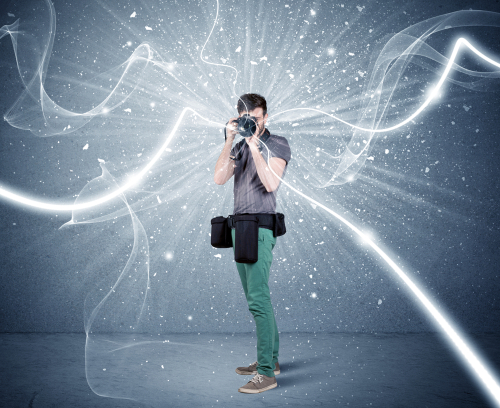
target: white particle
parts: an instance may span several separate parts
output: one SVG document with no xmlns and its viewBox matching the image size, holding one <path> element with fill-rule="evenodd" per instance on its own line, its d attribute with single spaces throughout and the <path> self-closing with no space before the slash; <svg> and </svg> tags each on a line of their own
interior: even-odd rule
<svg viewBox="0 0 500 408">
<path fill-rule="evenodd" d="M 125 112 L 131 113 L 131 109 L 129 108 L 124 109 Z"/>
<path fill-rule="evenodd" d="M 380 298 L 378 301 L 378 305 L 381 305 L 382 304 L 382 300 Z"/>
<path fill-rule="evenodd" d="M 241 46 L 240 46 L 234 51 L 238 53 L 241 51 Z"/>
<path fill-rule="evenodd" d="M 385 149 L 385 154 L 389 154 L 389 149 Z"/>
<path fill-rule="evenodd" d="M 310 295 L 311 298 L 316 299 L 317 298 L 317 294 L 314 292 L 313 291 Z"/>
<path fill-rule="evenodd" d="M 218 254 L 214 255 L 214 257 L 219 258 L 221 258 L 221 254 Z"/>
<path fill-rule="evenodd" d="M 135 18 L 137 14 L 136 14 L 135 10 L 130 16 L 130 18 Z"/>
<path fill-rule="evenodd" d="M 87 143 L 83 148 L 83 150 L 87 150 L 89 148 L 89 144 Z"/>
<path fill-rule="evenodd" d="M 147 26 L 145 26 L 145 29 L 149 31 L 153 30 L 152 29 L 151 27 Z"/>
</svg>

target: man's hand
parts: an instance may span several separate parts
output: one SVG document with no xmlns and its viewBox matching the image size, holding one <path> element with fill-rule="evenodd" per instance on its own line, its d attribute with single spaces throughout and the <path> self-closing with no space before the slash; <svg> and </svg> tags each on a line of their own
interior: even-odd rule
<svg viewBox="0 0 500 408">
<path fill-rule="evenodd" d="M 229 120 L 229 121 L 226 126 L 226 143 L 230 142 L 231 143 L 231 145 L 234 140 L 237 133 L 238 133 L 237 130 L 236 123 L 233 122 L 239 118 L 235 117 L 234 117 Z"/>
<path fill-rule="evenodd" d="M 258 149 L 258 146 L 260 142 L 258 137 L 254 134 L 253 136 L 245 138 L 245 140 L 251 150 L 256 149 Z"/>
<path fill-rule="evenodd" d="M 235 117 L 230 119 L 225 128 L 226 134 L 226 139 L 223 150 L 220 155 L 215 167 L 214 175 L 214 179 L 215 183 L 220 185 L 224 184 L 233 176 L 234 172 L 234 162 L 230 158 L 230 154 L 232 147 L 233 142 L 237 133 L 234 121 L 238 118 Z"/>
</svg>

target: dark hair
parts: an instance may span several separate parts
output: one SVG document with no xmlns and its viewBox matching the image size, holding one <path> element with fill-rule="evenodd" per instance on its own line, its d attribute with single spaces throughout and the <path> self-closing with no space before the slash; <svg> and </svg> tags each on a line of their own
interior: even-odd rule
<svg viewBox="0 0 500 408">
<path fill-rule="evenodd" d="M 241 96 L 238 101 L 237 106 L 237 110 L 239 114 L 246 111 L 251 111 L 255 109 L 260 107 L 263 111 L 263 115 L 265 116 L 267 112 L 267 104 L 265 98 L 258 94 L 249 93 Z"/>
</svg>

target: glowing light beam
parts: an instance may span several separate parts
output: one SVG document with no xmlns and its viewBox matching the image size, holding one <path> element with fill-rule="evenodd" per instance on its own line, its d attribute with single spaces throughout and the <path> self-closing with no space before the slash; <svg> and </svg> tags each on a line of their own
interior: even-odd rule
<svg viewBox="0 0 500 408">
<path fill-rule="evenodd" d="M 187 112 L 191 112 L 209 123 L 213 123 L 221 127 L 225 127 L 225 125 L 211 121 L 203 117 L 191 108 L 185 107 L 182 111 L 172 130 L 162 146 L 148 164 L 138 173 L 130 178 L 128 182 L 124 184 L 116 190 L 104 196 L 94 200 L 83 203 L 75 204 L 56 204 L 26 197 L 16 193 L 5 187 L 0 187 L 0 197 L 28 206 L 35 208 L 54 211 L 70 211 L 88 208 L 99 205 L 116 197 L 139 182 L 148 171 L 158 160 L 170 143 Z M 295 108 L 282 111 L 271 116 L 270 118 L 292 111 L 313 111 L 326 115 L 355 129 L 372 133 L 379 133 L 388 132 L 398 128 L 408 123 L 420 114 L 429 104 L 442 86 L 448 75 L 453 65 L 462 44 L 488 63 L 500 68 L 500 63 L 482 53 L 464 38 L 459 38 L 456 43 L 447 65 L 440 79 L 426 100 L 413 114 L 403 121 L 391 127 L 382 129 L 371 129 L 359 127 L 343 120 L 331 114 L 314 108 Z M 220 66 L 226 66 L 226 65 L 211 63 L 203 59 L 203 51 L 213 31 L 217 20 L 216 20 L 207 40 L 202 48 L 200 55 L 201 59 L 208 64 Z M 366 143 L 359 155 L 370 145 Z M 218 1 L 217 4 L 217 14 L 216 19 L 218 15 Z M 227 66 L 231 69 L 236 68 Z"/>
<path fill-rule="evenodd" d="M 294 108 L 282 111 L 272 115 L 268 118 L 272 118 L 285 113 L 293 111 L 311 111 L 320 113 L 328 116 L 357 130 L 373 133 L 382 133 L 391 131 L 400 128 L 417 117 L 431 102 L 435 97 L 439 96 L 439 91 L 447 77 L 457 57 L 458 52 L 462 44 L 469 48 L 475 54 L 487 62 L 499 68 L 500 68 L 500 63 L 490 58 L 482 53 L 467 40 L 464 38 L 459 38 L 456 42 L 452 53 L 446 67 L 437 84 L 428 95 L 430 95 L 420 107 L 409 117 L 396 125 L 387 128 L 379 129 L 372 129 L 360 127 L 343 120 L 335 115 L 313 108 Z"/>
<path fill-rule="evenodd" d="M 348 227 L 376 252 L 407 286 L 415 296 L 446 335 L 454 349 L 463 359 L 472 371 L 475 377 L 484 387 L 500 408 L 500 386 L 498 381 L 494 376 L 487 368 L 485 363 L 472 350 L 463 337 L 458 334 L 458 330 L 449 322 L 432 302 L 427 298 L 423 292 L 397 264 L 377 245 L 373 242 L 371 238 L 346 219 L 329 208 L 296 189 L 277 175 L 269 164 L 270 152 L 264 142 L 260 142 L 266 147 L 268 154 L 268 167 L 273 174 L 285 185 L 297 194 L 326 211 Z"/>
<path fill-rule="evenodd" d="M 160 158 L 167 148 L 175 135 L 186 113 L 190 112 L 198 116 L 207 122 L 215 124 L 224 128 L 224 125 L 210 120 L 204 117 L 191 108 L 185 107 L 182 111 L 170 133 L 163 144 L 151 160 L 141 171 L 128 178 L 128 181 L 118 188 L 110 193 L 94 200 L 76 204 L 56 204 L 36 199 L 32 199 L 16 193 L 4 187 L 0 187 L 0 196 L 20 204 L 40 209 L 53 211 L 55 212 L 80 210 L 100 205 L 118 196 L 139 183 L 140 181 Z"/>
</svg>

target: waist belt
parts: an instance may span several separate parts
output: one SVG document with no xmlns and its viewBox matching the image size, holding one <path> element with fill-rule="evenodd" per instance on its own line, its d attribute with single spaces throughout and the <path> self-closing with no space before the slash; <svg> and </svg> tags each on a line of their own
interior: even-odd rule
<svg viewBox="0 0 500 408">
<path fill-rule="evenodd" d="M 265 228 L 274 231 L 276 223 L 276 214 L 258 213 L 253 214 L 244 214 L 230 215 L 228 218 L 228 225 L 230 228 L 235 229 L 237 220 L 239 215 L 251 215 L 256 216 L 258 220 L 258 224 L 259 228 Z"/>
</svg>

